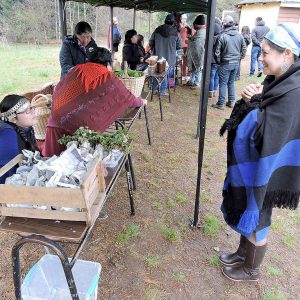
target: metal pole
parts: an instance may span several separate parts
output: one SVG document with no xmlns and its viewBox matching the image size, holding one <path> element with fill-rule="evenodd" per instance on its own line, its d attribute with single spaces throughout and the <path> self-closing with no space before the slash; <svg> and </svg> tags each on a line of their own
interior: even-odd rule
<svg viewBox="0 0 300 300">
<path fill-rule="evenodd" d="M 67 34 L 66 16 L 65 5 L 65 0 L 59 0 L 59 12 L 61 28 L 61 39 L 63 40 L 64 38 Z"/>
<path fill-rule="evenodd" d="M 111 51 L 113 54 L 113 6 L 110 6 L 110 27 L 111 25 L 110 30 L 110 45 Z"/>
<path fill-rule="evenodd" d="M 136 10 L 134 7 L 133 18 L 133 29 L 136 29 Z"/>
<path fill-rule="evenodd" d="M 148 18 L 148 38 L 150 41 L 151 31 L 151 12 L 149 9 Z"/>
<path fill-rule="evenodd" d="M 201 182 L 201 177 L 203 157 L 204 143 L 205 136 L 206 122 L 208 100 L 209 80 L 211 67 L 211 63 L 213 44 L 214 26 L 215 20 L 216 0 L 208 1 L 207 26 L 206 36 L 204 64 L 203 79 L 201 83 L 200 106 L 198 122 L 199 129 L 200 135 L 199 139 L 198 162 L 198 166 L 197 183 L 195 204 L 194 215 L 194 219 L 192 227 L 196 227 L 198 225 L 199 217 L 200 198 Z"/>
</svg>

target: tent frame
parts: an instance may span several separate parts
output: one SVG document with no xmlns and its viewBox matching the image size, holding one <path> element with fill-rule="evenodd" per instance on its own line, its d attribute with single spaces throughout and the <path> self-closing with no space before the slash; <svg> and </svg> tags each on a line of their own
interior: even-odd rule
<svg viewBox="0 0 300 300">
<path fill-rule="evenodd" d="M 111 34 L 111 49 L 112 51 L 113 29 L 113 7 L 122 7 L 126 9 L 134 9 L 133 22 L 133 29 L 136 25 L 136 10 L 141 10 L 150 12 L 157 11 L 177 11 L 176 7 L 180 7 L 180 11 L 185 12 L 201 12 L 207 14 L 207 24 L 205 50 L 204 64 L 199 103 L 199 109 L 197 125 L 197 132 L 196 137 L 199 141 L 198 152 L 198 168 L 196 186 L 196 192 L 194 212 L 194 218 L 191 227 L 196 228 L 198 227 L 200 206 L 201 182 L 202 169 L 204 149 L 204 144 L 206 127 L 206 123 L 208 100 L 209 83 L 211 66 L 211 60 L 213 53 L 213 44 L 214 28 L 216 4 L 216 0 L 200 1 L 202 0 L 185 0 L 185 2 L 181 2 L 181 6 L 178 5 L 180 1 L 142 0 L 133 0 L 128 1 L 124 0 L 75 0 L 78 2 L 85 2 L 97 6 L 110 6 Z M 66 0 L 59 0 L 59 12 L 61 24 L 61 32 L 62 40 L 67 34 L 66 17 L 65 8 Z"/>
</svg>

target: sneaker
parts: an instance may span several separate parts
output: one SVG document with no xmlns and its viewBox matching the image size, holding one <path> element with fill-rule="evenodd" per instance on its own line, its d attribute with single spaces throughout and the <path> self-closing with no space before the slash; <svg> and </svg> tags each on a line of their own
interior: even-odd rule
<svg viewBox="0 0 300 300">
<path fill-rule="evenodd" d="M 209 91 L 208 94 L 208 98 L 213 98 L 214 96 L 214 92 L 213 91 Z"/>
<path fill-rule="evenodd" d="M 234 106 L 234 102 L 226 102 L 226 106 L 230 108 L 233 108 Z"/>
<path fill-rule="evenodd" d="M 166 92 L 162 94 L 160 95 L 164 97 L 169 97 L 169 93 Z"/>
<path fill-rule="evenodd" d="M 194 84 L 193 84 L 189 87 L 192 89 L 196 89 L 200 88 L 200 85 Z"/>
<path fill-rule="evenodd" d="M 217 95 L 217 91 L 216 89 L 213 93 L 213 97 L 216 97 Z"/>
<path fill-rule="evenodd" d="M 262 72 L 260 71 L 259 70 L 257 77 L 261 77 L 262 76 Z"/>
<path fill-rule="evenodd" d="M 192 86 L 193 84 L 191 81 L 187 81 L 185 85 L 186 86 Z"/>
<path fill-rule="evenodd" d="M 225 106 L 224 108 L 224 104 L 223 106 L 218 104 L 212 104 L 211 107 L 216 108 L 222 110 L 224 110 Z"/>
</svg>

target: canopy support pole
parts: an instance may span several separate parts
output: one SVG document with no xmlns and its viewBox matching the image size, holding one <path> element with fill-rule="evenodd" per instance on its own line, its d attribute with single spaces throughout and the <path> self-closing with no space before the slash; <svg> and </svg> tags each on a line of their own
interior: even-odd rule
<svg viewBox="0 0 300 300">
<path fill-rule="evenodd" d="M 134 7 L 133 16 L 133 29 L 136 29 L 136 10 Z"/>
<path fill-rule="evenodd" d="M 204 144 L 206 125 L 206 121 L 208 101 L 209 80 L 211 67 L 211 60 L 213 53 L 213 43 L 215 16 L 216 4 L 216 0 L 208 1 L 207 24 L 205 48 L 204 67 L 202 76 L 199 109 L 198 121 L 197 128 L 197 132 L 199 140 L 198 161 L 198 167 L 197 182 L 195 203 L 194 214 L 194 220 L 191 227 L 197 227 L 199 220 L 200 195 L 201 187 L 201 175 L 202 169 Z"/>
<path fill-rule="evenodd" d="M 66 0 L 59 0 L 59 13 L 61 28 L 61 39 L 63 40 L 64 38 L 67 34 L 66 16 L 65 5 Z"/>
<path fill-rule="evenodd" d="M 110 6 L 110 45 L 111 53 L 113 53 L 113 6 Z"/>
<path fill-rule="evenodd" d="M 151 12 L 149 9 L 148 16 L 148 40 L 150 40 L 151 34 Z"/>
</svg>

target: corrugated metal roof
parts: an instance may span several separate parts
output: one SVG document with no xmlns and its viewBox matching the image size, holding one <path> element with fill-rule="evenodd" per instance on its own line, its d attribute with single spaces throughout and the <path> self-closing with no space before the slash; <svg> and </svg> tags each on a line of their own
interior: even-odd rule
<svg viewBox="0 0 300 300">
<path fill-rule="evenodd" d="M 173 11 L 180 12 L 190 12 L 207 13 L 207 4 L 208 0 L 73 0 L 79 2 L 85 2 L 95 6 L 107 6 L 120 7 L 129 9 L 133 9 L 147 11 L 158 11 L 175 12 Z"/>
<path fill-rule="evenodd" d="M 241 2 L 236 5 L 239 6 L 247 4 L 263 3 L 281 2 L 285 2 L 284 1 L 278 0 L 245 0 Z"/>
</svg>

